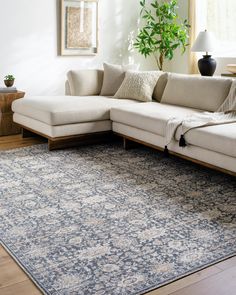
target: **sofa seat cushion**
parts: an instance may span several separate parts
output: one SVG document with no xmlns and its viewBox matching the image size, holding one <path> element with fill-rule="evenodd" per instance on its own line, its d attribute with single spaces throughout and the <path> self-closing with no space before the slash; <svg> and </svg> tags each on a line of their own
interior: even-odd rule
<svg viewBox="0 0 236 295">
<path fill-rule="evenodd" d="M 139 102 L 131 100 L 122 100 L 99 96 L 78 97 L 78 96 L 40 96 L 36 97 L 26 97 L 22 99 L 14 101 L 12 108 L 13 112 L 26 116 L 53 126 L 77 123 L 98 121 L 110 119 L 110 111 L 111 107 L 120 106 L 128 104 L 134 104 Z"/>
<path fill-rule="evenodd" d="M 134 127 L 160 135 L 164 137 L 166 133 L 166 127 L 168 120 L 174 117 L 182 117 L 188 115 L 195 114 L 201 112 L 201 111 L 194 109 L 176 106 L 171 105 L 167 105 L 156 102 L 150 102 L 148 103 L 144 103 L 133 105 L 128 105 L 124 107 L 117 107 L 111 109 L 111 119 L 112 121 L 128 125 Z"/>
<path fill-rule="evenodd" d="M 188 144 L 203 148 L 209 150 L 224 154 L 229 156 L 236 157 L 236 123 L 229 124 L 225 124 L 221 125 L 204 127 L 191 130 L 185 134 L 185 139 Z M 176 140 L 179 140 L 182 131 L 180 126 L 177 130 L 175 137 Z"/>
</svg>

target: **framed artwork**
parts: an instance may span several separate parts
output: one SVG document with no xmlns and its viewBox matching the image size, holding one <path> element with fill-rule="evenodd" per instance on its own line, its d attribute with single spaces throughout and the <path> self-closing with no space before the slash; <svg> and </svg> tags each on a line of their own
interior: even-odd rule
<svg viewBox="0 0 236 295">
<path fill-rule="evenodd" d="M 98 50 L 98 0 L 61 0 L 61 55 L 95 55 Z"/>
</svg>

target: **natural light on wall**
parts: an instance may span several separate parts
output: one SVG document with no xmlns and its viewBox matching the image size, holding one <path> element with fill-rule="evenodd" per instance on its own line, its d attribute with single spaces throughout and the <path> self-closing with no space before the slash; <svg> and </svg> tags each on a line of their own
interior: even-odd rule
<svg viewBox="0 0 236 295">
<path fill-rule="evenodd" d="M 197 19 L 196 28 L 197 33 L 206 29 L 214 34 L 217 41 L 217 47 L 214 52 L 214 56 L 223 57 L 236 57 L 236 31 L 235 27 L 236 5 L 236 0 L 197 0 L 196 3 L 196 21 Z"/>
</svg>

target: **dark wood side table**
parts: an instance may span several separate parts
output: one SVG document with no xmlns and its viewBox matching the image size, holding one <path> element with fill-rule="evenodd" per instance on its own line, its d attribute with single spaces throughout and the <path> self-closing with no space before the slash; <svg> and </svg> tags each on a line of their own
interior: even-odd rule
<svg viewBox="0 0 236 295">
<path fill-rule="evenodd" d="M 21 133 L 21 129 L 18 125 L 13 122 L 13 113 L 11 107 L 13 101 L 17 99 L 22 98 L 24 97 L 25 93 L 21 91 L 18 91 L 14 93 L 0 93 L 0 136 L 12 135 Z"/>
</svg>

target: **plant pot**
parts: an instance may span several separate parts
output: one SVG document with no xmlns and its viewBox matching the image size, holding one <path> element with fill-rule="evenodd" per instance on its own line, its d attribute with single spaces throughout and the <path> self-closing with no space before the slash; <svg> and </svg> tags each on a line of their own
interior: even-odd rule
<svg viewBox="0 0 236 295">
<path fill-rule="evenodd" d="M 14 83 L 14 80 L 4 80 L 4 82 L 7 88 L 8 87 L 12 87 Z"/>
</svg>

